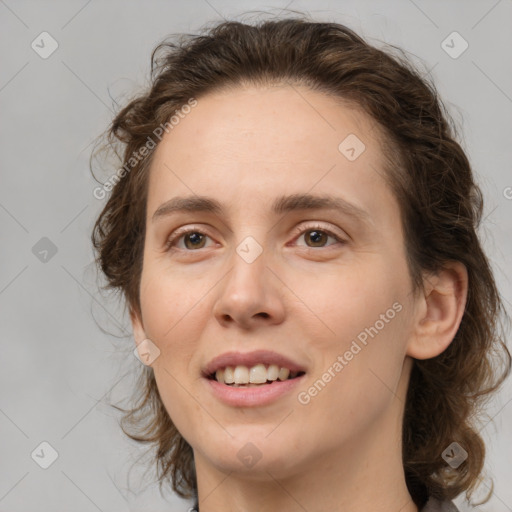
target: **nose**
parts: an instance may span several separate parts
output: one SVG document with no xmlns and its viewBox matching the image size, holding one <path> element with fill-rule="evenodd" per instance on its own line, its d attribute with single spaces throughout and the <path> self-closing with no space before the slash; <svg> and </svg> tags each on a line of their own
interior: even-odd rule
<svg viewBox="0 0 512 512">
<path fill-rule="evenodd" d="M 248 262 L 235 251 L 233 252 L 230 269 L 218 287 L 218 295 L 213 308 L 213 313 L 218 322 L 223 326 L 234 324 L 245 330 L 262 325 L 272 325 L 281 323 L 284 319 L 285 313 L 285 308 L 279 285 L 280 281 L 276 277 L 276 272 L 267 266 L 269 262 L 264 249 L 255 261 Z"/>
</svg>

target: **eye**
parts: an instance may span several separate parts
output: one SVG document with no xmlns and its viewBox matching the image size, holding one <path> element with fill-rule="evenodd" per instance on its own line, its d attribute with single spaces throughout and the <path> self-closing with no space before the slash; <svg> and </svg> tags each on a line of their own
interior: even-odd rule
<svg viewBox="0 0 512 512">
<path fill-rule="evenodd" d="M 318 225 L 314 225 L 312 226 L 308 226 L 305 228 L 300 228 L 298 232 L 300 236 L 296 239 L 300 239 L 303 235 L 307 247 L 310 248 L 321 247 L 319 248 L 325 247 L 325 244 L 329 238 L 332 238 L 338 242 L 343 244 L 347 242 L 338 235 L 322 226 Z M 313 243 L 310 246 L 308 242 Z M 334 243 L 329 245 L 335 245 Z"/>
<path fill-rule="evenodd" d="M 206 239 L 210 238 L 207 234 L 200 230 L 195 228 L 187 228 L 189 229 L 179 230 L 168 239 L 165 245 L 167 251 L 177 250 L 181 250 L 189 252 L 193 252 L 194 250 L 206 248 Z M 345 244 L 346 242 L 343 238 L 332 231 L 320 225 L 313 225 L 298 229 L 295 233 L 296 239 L 300 239 L 303 235 L 307 248 L 320 248 L 324 247 L 329 238 L 334 239 L 337 243 Z M 180 246 L 181 241 L 184 245 Z M 312 245 L 308 245 L 310 241 Z"/>
<path fill-rule="evenodd" d="M 205 244 L 206 238 L 211 238 L 203 232 L 197 229 L 191 228 L 184 230 L 179 230 L 168 239 L 166 243 L 166 248 L 168 251 L 176 249 L 192 251 L 196 249 L 200 249 L 205 248 Z M 176 247 L 182 239 L 184 246 Z"/>
</svg>

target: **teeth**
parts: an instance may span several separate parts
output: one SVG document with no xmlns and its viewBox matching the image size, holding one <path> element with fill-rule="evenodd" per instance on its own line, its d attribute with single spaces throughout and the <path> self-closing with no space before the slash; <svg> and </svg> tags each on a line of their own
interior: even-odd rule
<svg viewBox="0 0 512 512">
<path fill-rule="evenodd" d="M 264 364 L 258 364 L 250 368 L 249 375 L 249 383 L 259 384 L 266 383 L 268 377 L 268 373 Z"/>
<path fill-rule="evenodd" d="M 248 384 L 249 382 L 249 369 L 245 366 L 236 366 L 234 370 L 234 380 L 235 384 Z"/>
<path fill-rule="evenodd" d="M 215 374 L 215 379 L 219 382 L 220 382 L 224 380 L 224 372 L 222 369 L 218 369 Z"/>
<path fill-rule="evenodd" d="M 233 384 L 234 382 L 234 373 L 232 367 L 228 367 L 223 370 L 221 369 L 217 370 L 216 375 L 216 379 L 220 382 L 224 382 L 227 384 Z"/>
<path fill-rule="evenodd" d="M 229 366 L 223 369 L 218 369 L 215 374 L 215 378 L 218 382 L 237 386 L 240 385 L 261 385 L 267 383 L 267 381 L 274 381 L 278 380 L 283 381 L 297 376 L 299 372 L 295 371 L 291 372 L 289 369 L 273 364 L 267 367 L 261 363 L 249 368 L 244 365 L 238 365 L 234 367 Z"/>
<path fill-rule="evenodd" d="M 286 368 L 281 368 L 279 372 L 278 378 L 282 381 L 286 380 L 289 376 L 291 371 Z"/>
<path fill-rule="evenodd" d="M 279 366 L 274 364 L 273 364 L 269 366 L 267 372 L 267 379 L 273 381 L 278 379 L 279 371 Z"/>
</svg>

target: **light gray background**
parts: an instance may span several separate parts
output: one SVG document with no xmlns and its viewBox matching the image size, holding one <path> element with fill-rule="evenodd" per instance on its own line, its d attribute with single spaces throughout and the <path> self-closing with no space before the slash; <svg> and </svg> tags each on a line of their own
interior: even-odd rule
<svg viewBox="0 0 512 512">
<path fill-rule="evenodd" d="M 482 235 L 508 308 L 511 299 L 510 266 L 512 223 L 512 147 L 512 78 L 510 52 L 512 45 L 512 4 L 511 0 L 461 1 L 276 1 L 272 2 L 207 0 L 179 1 L 28 1 L 0 0 L 1 66 L 0 70 L 1 148 L 0 224 L 1 228 L 0 307 L 2 350 L 0 360 L 0 511 L 186 511 L 190 504 L 169 494 L 165 502 L 142 464 L 132 465 L 144 452 L 122 434 L 107 399 L 120 400 L 129 395 L 135 379 L 128 372 L 141 363 L 132 355 L 133 343 L 113 336 L 130 326 L 115 302 L 104 300 L 97 291 L 89 237 L 93 222 L 105 202 L 92 197 L 95 185 L 87 167 L 93 139 L 105 128 L 113 116 L 113 99 L 121 104 L 147 84 L 151 49 L 164 37 L 175 32 L 196 32 L 203 23 L 239 16 L 243 11 L 286 7 L 307 11 L 317 19 L 346 23 L 376 44 L 381 40 L 407 49 L 425 69 L 431 69 L 439 90 L 461 128 L 466 148 L 486 196 L 486 214 Z M 502 512 L 512 510 L 512 385 L 510 379 L 488 409 L 494 420 L 482 430 L 487 446 L 486 475 L 494 477 L 495 489 L 491 502 L 478 510 Z M 30 456 L 43 440 L 49 442 L 60 456 L 47 470 L 40 468 Z M 42 59 L 30 46 L 43 30 L 49 32 L 60 46 L 48 59 Z M 469 48 L 457 59 L 450 58 L 440 43 L 455 30 L 469 43 Z M 42 237 L 50 238 L 58 252 L 44 263 L 31 250 Z M 111 334 L 100 332 L 99 323 Z"/>
</svg>

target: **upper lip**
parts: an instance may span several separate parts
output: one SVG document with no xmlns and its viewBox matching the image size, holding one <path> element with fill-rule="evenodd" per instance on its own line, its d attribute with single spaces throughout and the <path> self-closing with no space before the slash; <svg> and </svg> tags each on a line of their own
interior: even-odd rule
<svg viewBox="0 0 512 512">
<path fill-rule="evenodd" d="M 305 368 L 282 354 L 267 350 L 258 350 L 245 353 L 233 351 L 224 353 L 212 359 L 203 369 L 203 377 L 209 377 L 219 369 L 229 366 L 245 365 L 249 368 L 259 363 L 267 365 L 275 364 L 281 367 L 287 368 L 291 371 L 301 372 L 305 372 Z"/>
</svg>

